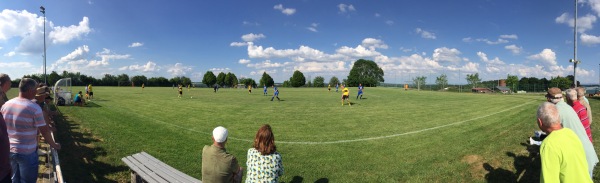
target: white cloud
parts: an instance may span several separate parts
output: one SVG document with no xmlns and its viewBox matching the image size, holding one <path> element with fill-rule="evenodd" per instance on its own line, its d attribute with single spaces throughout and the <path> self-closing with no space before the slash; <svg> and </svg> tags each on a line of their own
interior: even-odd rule
<svg viewBox="0 0 600 183">
<path fill-rule="evenodd" d="M 55 64 L 60 64 L 72 61 L 84 60 L 85 58 L 89 52 L 89 47 L 86 45 L 84 45 L 79 47 L 72 52 L 67 55 L 60 58 Z"/>
<path fill-rule="evenodd" d="M 367 47 L 372 50 L 376 49 L 377 48 L 388 49 L 388 45 L 386 44 L 381 40 L 376 39 L 372 38 L 365 38 L 362 42 L 361 46 Z"/>
<path fill-rule="evenodd" d="M 485 42 L 487 44 L 491 45 L 502 44 L 507 43 L 510 41 L 500 38 L 496 41 L 491 41 L 487 39 L 485 39 L 479 38 L 481 39 L 476 39 L 476 41 L 481 42 Z"/>
<path fill-rule="evenodd" d="M 393 25 L 394 23 L 394 21 L 390 20 L 388 20 L 384 22 L 388 25 Z"/>
<path fill-rule="evenodd" d="M 152 72 L 159 71 L 160 69 L 155 62 L 149 61 L 146 64 L 142 65 L 136 64 L 128 66 L 121 67 L 119 70 L 125 70 L 143 72 Z"/>
<path fill-rule="evenodd" d="M 315 61 L 330 61 L 340 57 L 340 56 L 329 55 L 324 53 L 321 51 L 311 48 L 307 46 L 301 46 L 297 49 L 287 49 L 279 50 L 272 47 L 264 48 L 261 46 L 255 46 L 252 42 L 248 42 L 248 56 L 251 58 L 261 58 L 265 59 L 276 58 L 283 58 L 285 57 L 294 59 L 300 61 L 307 59 Z"/>
<path fill-rule="evenodd" d="M 587 0 L 587 2 L 590 6 L 593 11 L 600 17 L 600 0 Z"/>
<path fill-rule="evenodd" d="M 533 60 L 539 61 L 545 66 L 550 68 L 551 69 L 556 69 L 557 65 L 556 56 L 555 52 L 550 49 L 546 48 L 547 49 L 543 49 L 540 53 L 533 55 L 529 55 L 531 56 L 527 57 L 528 59 Z"/>
<path fill-rule="evenodd" d="M 296 11 L 295 9 L 291 8 L 284 8 L 282 4 L 277 4 L 279 5 L 275 5 L 274 8 L 275 10 L 279 10 L 284 14 L 290 16 L 288 15 L 293 15 Z"/>
<path fill-rule="evenodd" d="M 488 64 L 503 65 L 505 65 L 506 64 L 497 57 L 493 58 L 495 59 L 490 60 L 488 59 L 486 54 L 482 52 L 477 52 L 477 54 L 481 61 L 482 61 Z"/>
<path fill-rule="evenodd" d="M 15 55 L 16 53 L 14 51 L 10 51 L 12 52 L 9 52 L 5 54 L 4 55 L 4 56 L 9 57 L 11 57 Z"/>
<path fill-rule="evenodd" d="M 353 11 L 357 11 L 356 10 L 353 5 L 340 4 L 338 5 L 339 13 L 344 13 Z"/>
<path fill-rule="evenodd" d="M 216 73 L 219 72 L 225 72 L 230 71 L 230 68 L 212 68 L 208 70 L 213 71 Z"/>
<path fill-rule="evenodd" d="M 589 45 L 600 44 L 600 36 L 589 35 L 584 33 L 580 35 L 581 43 L 584 44 Z"/>
<path fill-rule="evenodd" d="M 257 69 L 274 68 L 278 67 L 282 67 L 285 65 L 283 64 L 269 61 L 271 60 L 266 60 L 264 61 L 259 63 L 253 64 L 251 63 L 247 64 L 247 67 L 252 67 Z"/>
<path fill-rule="evenodd" d="M 240 59 L 238 62 L 238 63 L 243 64 L 247 64 L 251 62 L 250 60 L 246 59 Z"/>
<path fill-rule="evenodd" d="M 512 35 L 500 35 L 500 38 L 507 39 L 518 39 L 518 36 L 514 34 L 510 34 Z"/>
<path fill-rule="evenodd" d="M 422 28 L 416 28 L 415 31 L 416 33 L 421 35 L 422 38 L 429 39 L 436 39 L 436 38 L 435 34 L 421 29 Z"/>
<path fill-rule="evenodd" d="M 229 46 L 238 47 L 246 46 L 249 44 L 246 42 L 233 42 L 229 44 L 231 45 Z"/>
<path fill-rule="evenodd" d="M 462 41 L 465 42 L 471 42 L 474 40 L 470 37 L 466 37 L 468 38 L 463 38 Z"/>
<path fill-rule="evenodd" d="M 454 48 L 451 49 L 444 47 L 440 48 L 436 48 L 432 56 L 434 61 L 439 61 L 444 62 L 442 61 L 455 62 L 459 62 L 462 60 L 459 56 L 461 53 L 458 49 Z"/>
<path fill-rule="evenodd" d="M 299 70 L 303 72 L 330 72 L 343 71 L 347 71 L 348 69 L 346 66 L 346 62 L 340 61 L 336 61 L 338 62 L 330 62 L 326 63 L 320 62 L 308 62 L 300 63 L 293 67 L 294 70 Z"/>
<path fill-rule="evenodd" d="M 54 30 L 49 33 L 49 37 L 53 44 L 54 43 L 67 43 L 76 38 L 80 39 L 82 35 L 87 35 L 91 30 L 89 26 L 89 21 L 88 17 L 83 17 L 83 19 L 79 24 L 78 26 L 73 25 L 66 27 L 58 26 L 53 28 Z"/>
<path fill-rule="evenodd" d="M 144 45 L 144 44 L 139 42 L 135 42 L 131 44 L 127 47 L 133 48 L 134 47 L 140 47 Z"/>
<path fill-rule="evenodd" d="M 251 34 L 246 34 L 241 37 L 242 39 L 243 40 L 247 42 L 252 42 L 256 40 L 261 39 L 266 37 L 265 35 L 261 33 L 262 34 L 258 34 L 250 33 Z"/>
<path fill-rule="evenodd" d="M 380 17 L 382 16 L 378 13 L 375 13 L 374 16 L 376 17 Z"/>
<path fill-rule="evenodd" d="M 181 63 L 176 63 L 175 65 L 171 66 L 170 65 L 168 70 L 167 68 L 167 72 L 171 74 L 173 76 L 183 76 L 192 71 L 192 67 L 190 66 L 185 66 Z"/>
<path fill-rule="evenodd" d="M 577 30 L 580 33 L 582 33 L 593 28 L 593 24 L 596 22 L 597 18 L 596 16 L 590 14 L 586 14 L 588 15 L 578 17 L 578 21 Z M 572 17 L 567 13 L 563 13 L 563 14 L 555 19 L 555 22 L 561 24 L 566 24 L 570 27 L 574 27 L 574 18 Z"/>
<path fill-rule="evenodd" d="M 260 26 L 260 24 L 256 22 L 243 21 L 243 23 L 242 21 L 243 25 L 256 26 Z"/>
<path fill-rule="evenodd" d="M 308 26 L 307 29 L 313 32 L 318 32 L 318 30 L 316 29 L 318 26 L 318 24 L 316 23 L 312 23 L 309 28 Z"/>
<path fill-rule="evenodd" d="M 521 53 L 523 49 L 522 47 L 519 47 L 513 44 L 514 45 L 508 45 L 504 47 L 505 49 L 510 50 L 513 54 L 517 55 Z"/>
<path fill-rule="evenodd" d="M 99 69 L 108 69 L 107 66 L 109 66 L 111 60 L 119 60 L 126 59 L 130 58 L 130 55 L 123 55 L 112 53 L 109 49 L 104 48 L 102 52 L 96 53 L 95 57 L 101 60 L 93 59 L 89 54 L 90 50 L 87 44 L 79 47 L 72 52 L 62 57 L 54 63 L 51 66 L 49 70 L 56 70 L 60 71 L 65 70 L 72 72 L 84 72 L 97 73 Z"/>
<path fill-rule="evenodd" d="M 382 54 L 372 49 L 368 49 L 361 45 L 359 45 L 355 48 L 351 48 L 351 47 L 344 46 L 336 50 L 336 54 L 337 53 L 344 56 L 352 58 L 370 58 L 375 57 L 380 55 Z"/>
</svg>

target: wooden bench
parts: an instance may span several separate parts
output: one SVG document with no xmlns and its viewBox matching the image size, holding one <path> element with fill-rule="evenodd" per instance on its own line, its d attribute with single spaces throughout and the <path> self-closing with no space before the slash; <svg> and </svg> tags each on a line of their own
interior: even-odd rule
<svg viewBox="0 0 600 183">
<path fill-rule="evenodd" d="M 136 154 L 122 158 L 121 160 L 127 164 L 130 168 L 132 170 L 131 175 L 131 182 L 134 183 L 148 182 L 149 183 L 169 183 L 173 182 L 190 183 L 194 182 L 201 183 L 201 181 L 183 173 L 168 165 L 157 159 L 145 152 L 141 152 Z"/>
</svg>

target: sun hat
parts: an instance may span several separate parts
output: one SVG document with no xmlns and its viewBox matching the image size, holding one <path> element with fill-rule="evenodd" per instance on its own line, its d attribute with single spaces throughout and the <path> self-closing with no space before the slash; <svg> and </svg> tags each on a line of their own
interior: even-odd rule
<svg viewBox="0 0 600 183">
<path fill-rule="evenodd" d="M 38 87 L 36 90 L 36 97 L 39 96 L 48 95 L 50 94 L 46 91 L 46 87 L 45 86 L 43 87 Z"/>
<path fill-rule="evenodd" d="M 557 88 L 558 87 L 554 87 L 549 89 L 546 95 L 546 97 L 551 98 L 563 98 L 561 89 Z"/>
<path fill-rule="evenodd" d="M 225 128 L 221 126 L 219 126 L 215 128 L 212 133 L 213 135 L 214 140 L 219 143 L 222 143 L 226 141 L 227 139 L 228 134 L 228 130 Z"/>
</svg>

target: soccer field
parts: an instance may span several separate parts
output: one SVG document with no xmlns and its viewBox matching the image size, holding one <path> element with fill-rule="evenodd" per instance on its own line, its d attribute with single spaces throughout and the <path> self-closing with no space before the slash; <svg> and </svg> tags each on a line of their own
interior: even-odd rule
<svg viewBox="0 0 600 183">
<path fill-rule="evenodd" d="M 502 95 L 421 91 L 406 91 L 396 88 L 365 88 L 363 100 L 356 100 L 356 88 L 351 88 L 350 100 L 353 106 L 341 105 L 341 92 L 329 91 L 325 88 L 279 88 L 281 101 L 270 101 L 273 90 L 269 89 L 269 96 L 263 96 L 262 88 L 254 89 L 251 95 L 247 90 L 222 88 L 216 93 L 207 88 L 184 89 L 183 98 L 178 98 L 177 89 L 156 87 L 137 88 L 125 87 L 94 87 L 95 98 L 85 107 L 60 107 L 67 121 L 59 126 L 58 140 L 62 142 L 61 161 L 65 176 L 69 182 L 110 181 L 124 182 L 129 180 L 128 168 L 120 159 L 125 156 L 144 151 L 191 176 L 201 179 L 201 154 L 203 146 L 211 144 L 211 132 L 215 126 L 225 126 L 229 131 L 228 151 L 237 157 L 242 166 L 246 167 L 246 152 L 251 146 L 256 132 L 262 124 L 270 124 L 275 134 L 277 149 L 282 155 L 285 172 L 281 182 L 454 182 L 519 181 L 530 182 L 539 180 L 539 159 L 530 154 L 525 139 L 538 129 L 535 120 L 535 109 L 545 98 L 541 95 Z M 599 100 L 590 99 L 593 109 L 600 110 Z M 597 125 L 592 124 L 593 132 L 597 131 Z M 596 171 L 594 180 L 598 180 Z"/>
</svg>

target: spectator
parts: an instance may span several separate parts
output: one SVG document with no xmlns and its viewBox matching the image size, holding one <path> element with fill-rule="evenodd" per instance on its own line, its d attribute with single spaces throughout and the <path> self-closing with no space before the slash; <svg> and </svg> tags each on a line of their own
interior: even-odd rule
<svg viewBox="0 0 600 183">
<path fill-rule="evenodd" d="M 85 100 L 83 100 L 82 92 L 80 90 L 79 93 L 75 95 L 74 100 L 74 104 L 75 106 L 79 105 L 79 106 L 83 107 L 84 103 L 85 105 Z"/>
<path fill-rule="evenodd" d="M 42 110 L 44 118 L 44 122 L 45 121 L 47 126 L 51 129 L 52 132 L 55 132 L 56 130 L 52 121 L 50 118 L 49 110 L 48 112 L 47 109 L 47 105 L 45 102 L 45 98 L 49 96 L 49 92 L 47 92 L 46 88 L 48 87 L 44 86 L 42 87 L 38 87 L 36 90 L 35 99 L 33 100 L 32 101 L 39 105 Z"/>
<path fill-rule="evenodd" d="M 279 177 L 283 175 L 284 171 L 281 155 L 276 151 L 275 138 L 270 125 L 264 124 L 258 131 L 254 140 L 253 148 L 249 148 L 247 155 L 247 163 L 246 161 L 247 168 L 246 179 L 246 183 L 257 182 L 267 182 L 275 183 L 279 182 Z"/>
<path fill-rule="evenodd" d="M 571 106 L 578 116 L 583 126 L 590 141 L 593 142 L 589 120 L 587 113 L 588 113 L 586 108 L 582 105 L 581 105 L 579 100 L 577 98 L 577 91 L 574 89 L 567 89 L 566 92 L 567 103 Z"/>
<path fill-rule="evenodd" d="M 1 112 L 0 114 L 0 183 L 10 183 L 11 181 L 11 166 L 9 156 L 10 158 L 10 145 L 6 127 L 6 124 L 3 118 Z"/>
<path fill-rule="evenodd" d="M 582 144 L 585 151 L 586 158 L 588 166 L 589 175 L 592 176 L 594 167 L 599 161 L 595 150 L 592 143 L 589 139 L 585 130 L 579 118 L 573 109 L 568 104 L 564 102 L 562 92 L 559 88 L 554 87 L 549 89 L 547 93 L 546 97 L 548 101 L 555 104 L 558 111 L 561 123 L 563 127 L 571 129 L 579 138 Z"/>
<path fill-rule="evenodd" d="M 547 136 L 540 148 L 541 168 L 541 182 L 575 182 L 579 183 L 592 182 L 590 175 L 586 172 L 587 164 L 584 150 L 579 138 L 571 129 L 561 127 L 559 113 L 557 107 L 548 102 L 545 102 L 540 105 L 537 111 L 537 119 L 539 128 L 549 135 Z"/>
<path fill-rule="evenodd" d="M 591 107 L 587 98 L 585 97 L 586 91 L 584 87 L 578 87 L 577 89 L 576 87 L 577 93 L 577 97 L 579 101 L 587 110 L 587 112 L 589 120 L 590 126 L 592 123 L 592 112 Z"/>
<path fill-rule="evenodd" d="M 6 74 L 0 73 L 0 107 L 6 102 L 8 101 L 8 96 L 7 98 L 6 92 L 11 89 L 11 81 L 10 77 Z"/>
<path fill-rule="evenodd" d="M 90 102 L 94 97 L 94 93 L 92 89 L 92 84 L 90 84 L 88 85 L 89 97 Z"/>
<path fill-rule="evenodd" d="M 54 142 L 53 138 L 44 120 L 43 112 L 39 106 L 31 101 L 35 96 L 37 82 L 29 78 L 23 78 L 19 85 L 19 96 L 8 101 L 0 110 L 4 118 L 10 143 L 10 161 L 12 170 L 12 178 L 13 182 L 31 182 L 35 183 L 37 179 L 38 169 L 38 156 L 36 152 L 38 141 L 37 134 L 38 130 L 52 148 L 60 149 L 60 145 Z"/>
<path fill-rule="evenodd" d="M 227 141 L 228 131 L 224 127 L 220 126 L 214 129 L 212 139 L 214 144 L 204 146 L 202 154 L 202 182 L 213 183 L 226 183 L 234 182 L 238 183 L 241 182 L 243 168 L 239 166 L 237 159 L 231 154 L 226 151 L 225 146 Z"/>
</svg>

